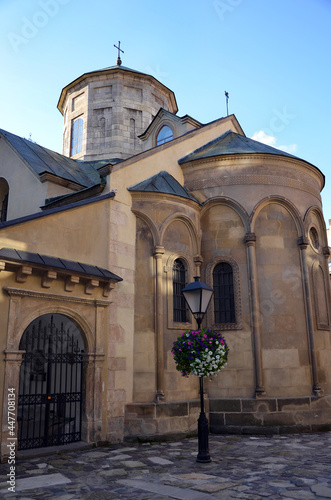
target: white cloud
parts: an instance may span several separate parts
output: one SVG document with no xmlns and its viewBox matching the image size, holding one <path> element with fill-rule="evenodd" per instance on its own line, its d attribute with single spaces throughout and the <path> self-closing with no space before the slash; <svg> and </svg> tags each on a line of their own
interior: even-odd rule
<svg viewBox="0 0 331 500">
<path fill-rule="evenodd" d="M 268 145 L 271 146 L 275 147 L 276 143 L 276 138 L 273 136 L 268 135 L 262 130 L 259 131 L 254 133 L 252 137 L 252 139 Z"/>
<path fill-rule="evenodd" d="M 268 135 L 265 131 L 262 130 L 258 131 L 253 134 L 252 139 L 260 142 L 267 145 L 271 146 L 288 153 L 290 154 L 294 154 L 297 150 L 297 144 L 285 145 L 277 145 L 277 140 L 276 136 Z"/>
</svg>

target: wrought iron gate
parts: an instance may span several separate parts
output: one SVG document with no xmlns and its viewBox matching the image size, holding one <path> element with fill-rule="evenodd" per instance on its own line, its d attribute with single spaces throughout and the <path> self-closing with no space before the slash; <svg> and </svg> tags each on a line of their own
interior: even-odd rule
<svg viewBox="0 0 331 500">
<path fill-rule="evenodd" d="M 58 314 L 42 316 L 32 323 L 22 336 L 19 348 L 26 351 L 20 370 L 20 375 L 18 405 L 18 446 L 20 450 L 66 444 L 81 440 L 82 384 L 82 349 L 83 345 L 80 333 L 75 323 L 65 316 Z"/>
</svg>

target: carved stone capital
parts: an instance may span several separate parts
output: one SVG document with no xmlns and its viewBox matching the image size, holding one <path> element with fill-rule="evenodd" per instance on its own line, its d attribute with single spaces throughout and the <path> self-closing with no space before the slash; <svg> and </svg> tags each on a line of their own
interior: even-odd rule
<svg viewBox="0 0 331 500">
<path fill-rule="evenodd" d="M 298 246 L 303 250 L 305 250 L 309 244 L 309 241 L 307 237 L 303 236 L 301 237 L 299 237 L 297 241 L 298 241 Z"/>
<path fill-rule="evenodd" d="M 157 258 L 161 256 L 165 253 L 165 250 L 163 246 L 157 245 L 156 245 L 154 249 L 154 257 Z"/>
<path fill-rule="evenodd" d="M 255 233 L 246 233 L 245 238 L 245 242 L 247 246 L 254 246 L 256 241 L 256 237 Z"/>
<path fill-rule="evenodd" d="M 323 253 L 324 257 L 328 259 L 330 256 L 330 248 L 328 246 L 324 246 L 326 247 L 323 247 Z"/>
</svg>

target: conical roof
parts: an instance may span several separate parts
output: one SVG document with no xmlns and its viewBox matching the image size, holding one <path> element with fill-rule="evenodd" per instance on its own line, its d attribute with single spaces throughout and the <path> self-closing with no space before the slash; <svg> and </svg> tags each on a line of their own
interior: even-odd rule
<svg viewBox="0 0 331 500">
<path fill-rule="evenodd" d="M 133 186 L 128 188 L 129 191 L 152 192 L 156 192 L 174 195 L 186 198 L 196 202 L 198 202 L 189 192 L 186 188 L 181 185 L 172 175 L 165 171 L 162 171 L 157 174 Z"/>
<path fill-rule="evenodd" d="M 185 163 L 191 161 L 207 158 L 215 156 L 237 154 L 269 154 L 278 155 L 300 159 L 295 156 L 288 153 L 249 138 L 234 132 L 229 130 L 217 138 L 194 151 L 178 161 L 179 164 Z"/>
</svg>

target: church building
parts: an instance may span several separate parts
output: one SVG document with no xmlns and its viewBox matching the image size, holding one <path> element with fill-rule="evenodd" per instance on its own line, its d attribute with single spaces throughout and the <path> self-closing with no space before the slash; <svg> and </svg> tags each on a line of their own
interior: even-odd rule
<svg viewBox="0 0 331 500">
<path fill-rule="evenodd" d="M 116 442 L 131 438 L 147 438 L 196 433 L 200 406 L 198 376 L 182 377 L 176 368 L 171 351 L 173 341 L 185 330 L 197 327 L 188 309 L 180 291 L 197 276 L 215 291 L 202 325 L 221 331 L 230 348 L 228 364 L 213 380 L 205 380 L 205 399 L 211 433 L 267 433 L 306 432 L 331 429 L 331 361 L 329 251 L 320 194 L 325 182 L 323 173 L 313 164 L 290 154 L 248 138 L 233 114 L 205 124 L 188 115 L 179 116 L 174 92 L 152 76 L 123 66 L 119 57 L 116 66 L 85 73 L 63 88 L 57 105 L 64 119 L 62 155 L 8 131 L 0 129 L 0 284 L 1 358 L 0 362 L 1 434 L 1 456 L 8 455 L 8 437 L 17 437 L 18 451 L 77 442 Z M 15 409 L 16 420 L 8 423 L 8 408 Z"/>
</svg>

